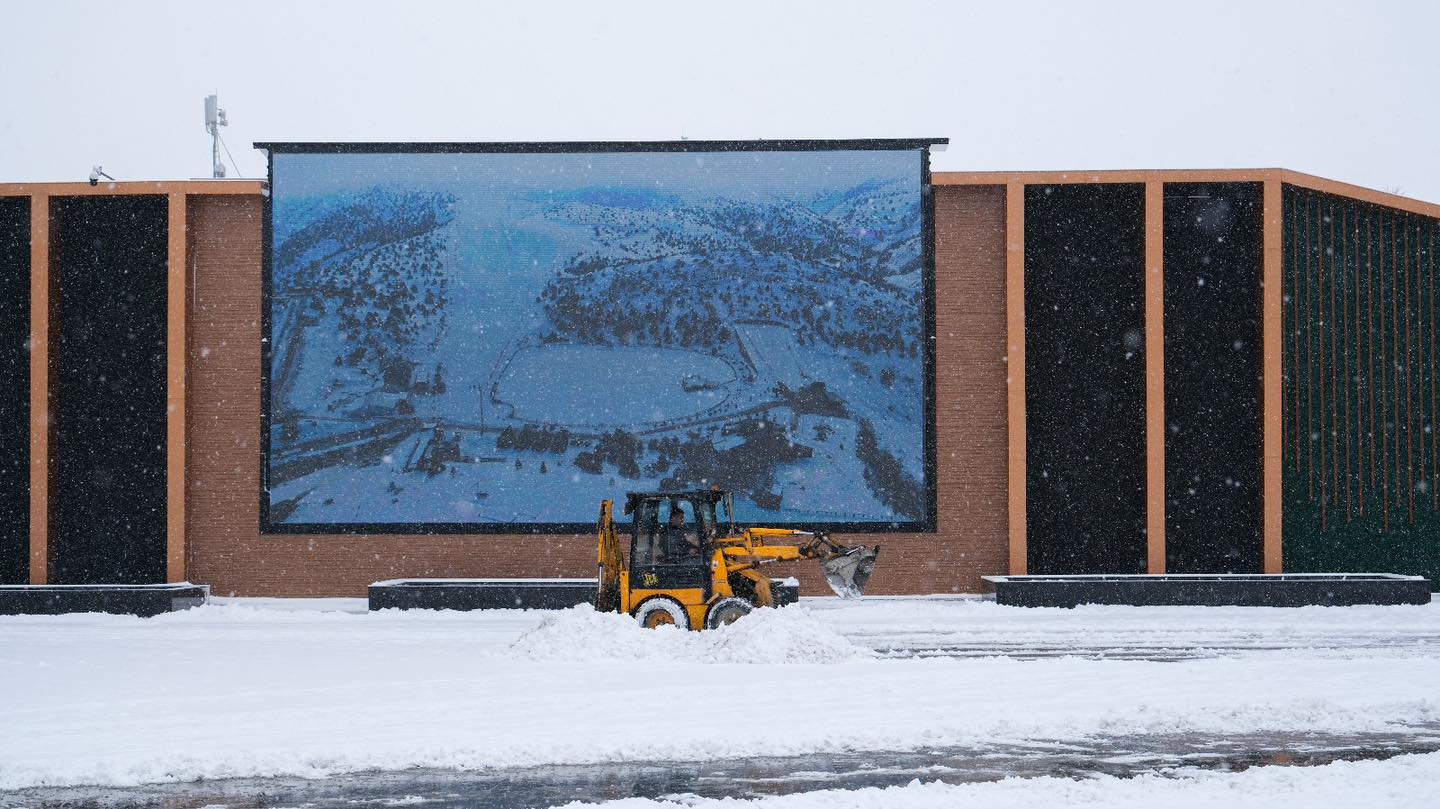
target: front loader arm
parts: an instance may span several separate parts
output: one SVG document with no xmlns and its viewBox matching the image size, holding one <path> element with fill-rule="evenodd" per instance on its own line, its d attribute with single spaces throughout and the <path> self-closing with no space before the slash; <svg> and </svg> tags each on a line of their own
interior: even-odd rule
<svg viewBox="0 0 1440 809">
<path fill-rule="evenodd" d="M 756 564 L 817 558 L 823 559 L 845 549 L 829 539 L 825 534 L 787 529 L 767 528 L 749 528 L 740 543 L 721 548 L 727 559 L 740 563 L 748 560 Z"/>
<path fill-rule="evenodd" d="M 722 548 L 721 552 L 727 569 L 730 573 L 739 573 L 752 570 L 763 565 L 812 558 L 819 556 L 808 543 L 804 545 L 765 545 L 739 546 Z M 754 575 L 746 577 L 754 579 Z"/>
<path fill-rule="evenodd" d="M 803 559 L 819 559 L 828 584 L 842 598 L 860 597 L 874 568 L 879 547 L 843 546 L 833 541 L 824 533 L 772 528 L 751 528 L 735 543 L 721 548 L 722 556 L 730 574 L 737 574 L 758 583 L 764 578 L 755 569 L 765 564 Z M 763 584 L 767 602 L 769 588 L 767 579 Z"/>
</svg>

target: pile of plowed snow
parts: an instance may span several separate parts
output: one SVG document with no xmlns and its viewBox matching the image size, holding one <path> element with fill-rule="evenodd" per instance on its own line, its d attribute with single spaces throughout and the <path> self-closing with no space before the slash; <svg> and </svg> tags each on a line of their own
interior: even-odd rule
<svg viewBox="0 0 1440 809">
<path fill-rule="evenodd" d="M 856 645 L 814 619 L 803 608 L 759 609 L 728 626 L 697 633 L 667 625 L 653 630 L 640 627 L 630 615 L 598 612 L 586 604 L 547 615 L 538 625 L 518 638 L 510 647 L 513 653 L 530 660 L 566 662 L 657 660 L 676 662 L 727 663 L 832 663 L 875 658 L 875 651 Z"/>
</svg>

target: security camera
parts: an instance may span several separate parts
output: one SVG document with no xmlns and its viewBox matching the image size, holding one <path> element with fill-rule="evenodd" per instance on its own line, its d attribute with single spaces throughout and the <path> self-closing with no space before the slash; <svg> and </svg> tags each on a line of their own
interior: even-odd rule
<svg viewBox="0 0 1440 809">
<path fill-rule="evenodd" d="M 105 173 L 100 165 L 94 165 L 89 176 L 89 184 L 93 187 L 98 185 L 99 178 L 103 177 L 115 183 L 115 178 Z"/>
</svg>

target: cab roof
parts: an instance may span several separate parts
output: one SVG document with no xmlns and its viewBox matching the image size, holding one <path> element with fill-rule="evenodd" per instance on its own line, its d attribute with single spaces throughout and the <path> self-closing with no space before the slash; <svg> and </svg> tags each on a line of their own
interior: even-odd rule
<svg viewBox="0 0 1440 809">
<path fill-rule="evenodd" d="M 722 490 L 695 490 L 652 492 L 628 492 L 626 496 L 628 501 L 682 499 L 696 499 L 718 501 L 730 492 Z"/>
</svg>

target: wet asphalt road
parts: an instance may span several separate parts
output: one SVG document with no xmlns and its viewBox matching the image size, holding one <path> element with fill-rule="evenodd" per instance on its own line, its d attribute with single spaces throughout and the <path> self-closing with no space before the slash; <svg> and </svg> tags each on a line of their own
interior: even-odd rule
<svg viewBox="0 0 1440 809">
<path fill-rule="evenodd" d="M 1077 742 L 1030 742 L 901 753 L 843 753 L 712 762 L 638 762 L 588 766 L 554 766 L 469 772 L 429 770 L 362 773 L 322 779 L 246 779 L 122 788 L 76 787 L 0 793 L 0 807 L 127 809 L 142 807 L 162 809 L 309 807 L 359 809 L 417 804 L 436 808 L 538 809 L 578 801 L 596 802 L 631 797 L 753 797 L 832 789 L 903 785 L 915 779 L 956 783 L 990 781 L 1008 777 L 1111 775 L 1121 777 L 1194 768 L 1240 770 L 1255 766 L 1313 766 L 1340 760 L 1382 759 L 1401 754 L 1440 752 L 1440 727 L 1421 727 L 1398 733 L 1351 736 L 1312 735 L 1223 737 L 1183 736 L 1133 736 Z"/>
</svg>

